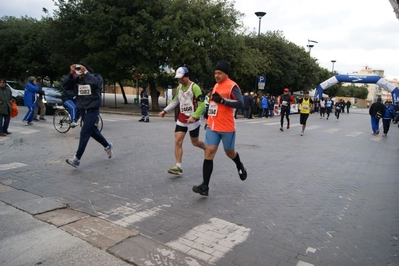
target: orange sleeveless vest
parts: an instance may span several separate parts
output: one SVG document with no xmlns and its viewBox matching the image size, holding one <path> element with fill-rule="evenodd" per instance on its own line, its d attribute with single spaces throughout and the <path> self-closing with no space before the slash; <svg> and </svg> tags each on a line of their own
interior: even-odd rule
<svg viewBox="0 0 399 266">
<path fill-rule="evenodd" d="M 211 111 L 211 105 L 217 105 L 217 110 L 216 114 L 212 114 L 208 112 L 207 124 L 211 130 L 219 132 L 235 132 L 235 123 L 234 114 L 235 108 L 228 107 L 223 104 L 214 102 L 211 99 L 209 107 Z M 235 82 L 228 78 L 220 83 L 215 84 L 214 89 L 213 87 L 212 93 L 219 92 L 220 96 L 226 99 L 231 99 L 235 100 L 235 96 L 231 93 L 234 86 L 239 86 Z"/>
</svg>

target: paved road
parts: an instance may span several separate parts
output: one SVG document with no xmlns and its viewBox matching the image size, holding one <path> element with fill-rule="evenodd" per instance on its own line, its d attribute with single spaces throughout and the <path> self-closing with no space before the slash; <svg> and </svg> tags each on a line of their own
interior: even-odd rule
<svg viewBox="0 0 399 266">
<path fill-rule="evenodd" d="M 399 265 L 399 181 L 398 177 L 399 131 L 395 124 L 386 138 L 372 136 L 367 111 L 359 109 L 343 115 L 337 123 L 333 117 L 327 120 L 311 114 L 305 136 L 300 136 L 299 115 L 291 115 L 291 129 L 280 132 L 278 118 L 245 120 L 241 118 L 237 120 L 237 149 L 248 171 L 248 179 L 243 182 L 239 179 L 233 162 L 220 151 L 216 156 L 208 198 L 191 192 L 192 186 L 201 183 L 203 154 L 200 149 L 192 147 L 188 139 L 184 142 L 183 176 L 179 177 L 168 175 L 165 170 L 174 165 L 173 146 L 174 121 L 172 117 L 161 118 L 151 117 L 151 123 L 137 123 L 138 117 L 103 113 L 104 126 L 103 133 L 114 145 L 115 151 L 113 159 L 108 159 L 101 146 L 91 140 L 77 170 L 64 163 L 67 157 L 73 156 L 78 144 L 79 132 L 77 128 L 62 135 L 53 129 L 50 121 L 37 123 L 33 126 L 23 126 L 19 119 L 13 119 L 10 128 L 13 134 L 0 140 L 0 181 L 3 185 L 57 202 L 70 209 L 130 231 L 117 241 L 101 246 L 84 237 L 80 226 L 60 227 L 64 230 L 85 240 L 126 261 L 140 265 L 389 265 Z M 0 200 L 12 205 L 11 197 L 0 192 Z M 28 212 L 37 215 L 40 211 Z M 205 137 L 202 129 L 200 137 Z"/>
</svg>

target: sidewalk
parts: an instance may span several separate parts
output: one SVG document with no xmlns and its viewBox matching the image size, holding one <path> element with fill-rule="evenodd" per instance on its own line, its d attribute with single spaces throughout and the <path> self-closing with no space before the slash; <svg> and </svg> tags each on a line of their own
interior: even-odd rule
<svg viewBox="0 0 399 266">
<path fill-rule="evenodd" d="M 1 226 L 0 235 L 0 265 L 8 266 L 31 265 L 59 266 L 70 265 L 84 266 L 89 265 L 105 266 L 112 265 L 118 266 L 131 265 L 83 240 L 67 232 L 67 224 L 75 220 L 87 218 L 89 216 L 82 213 L 79 215 L 71 215 L 72 210 L 64 209 L 57 209 L 65 206 L 53 200 L 46 199 L 20 190 L 16 190 L 8 186 L 0 185 L 0 199 L 0 222 Z M 60 215 L 54 216 L 54 210 L 69 212 L 69 217 Z M 38 212 L 43 212 L 47 210 L 51 211 L 41 215 L 31 216 Z M 60 230 L 56 223 L 60 226 L 65 223 L 63 230 Z M 47 219 L 53 213 L 53 219 Z M 8 193 L 8 200 L 3 200 Z M 3 201 L 8 201 L 6 205 Z"/>
<path fill-rule="evenodd" d="M 164 265 L 162 261 L 168 261 L 169 266 L 190 265 L 190 261 L 199 266 L 210 266 L 176 250 L 172 250 L 164 245 L 145 236 L 141 236 L 138 232 L 97 217 L 85 213 L 70 209 L 69 206 L 51 198 L 39 196 L 22 190 L 18 190 L 6 185 L 0 184 L 0 266 L 36 265 L 49 266 L 64 266 L 68 265 L 81 266 L 93 265 L 97 266 L 158 265 Z M 153 253 L 153 257 L 148 255 Z"/>
</svg>

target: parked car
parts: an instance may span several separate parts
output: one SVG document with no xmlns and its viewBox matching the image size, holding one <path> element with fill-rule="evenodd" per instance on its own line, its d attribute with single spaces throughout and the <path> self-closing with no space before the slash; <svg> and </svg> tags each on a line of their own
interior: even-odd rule
<svg viewBox="0 0 399 266">
<path fill-rule="evenodd" d="M 24 92 L 25 88 L 15 81 L 6 81 L 7 86 L 9 87 L 12 93 L 12 98 L 16 101 L 17 105 L 24 105 Z"/>
<path fill-rule="evenodd" d="M 62 97 L 62 89 L 60 88 L 48 87 L 44 87 L 42 88 L 45 94 L 44 103 L 46 107 L 46 115 L 52 115 L 58 108 L 58 106 L 63 106 Z"/>
</svg>

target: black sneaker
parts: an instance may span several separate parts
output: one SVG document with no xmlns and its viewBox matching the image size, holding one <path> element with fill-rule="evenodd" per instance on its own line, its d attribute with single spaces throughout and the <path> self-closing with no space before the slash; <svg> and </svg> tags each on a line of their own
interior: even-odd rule
<svg viewBox="0 0 399 266">
<path fill-rule="evenodd" d="M 210 188 L 203 184 L 197 186 L 193 186 L 192 190 L 194 191 L 192 192 L 199 193 L 201 195 L 208 196 L 209 189 Z"/>
<path fill-rule="evenodd" d="M 242 181 L 246 180 L 247 176 L 247 172 L 242 162 L 241 164 L 241 168 L 238 169 L 238 173 L 240 178 Z"/>
</svg>

